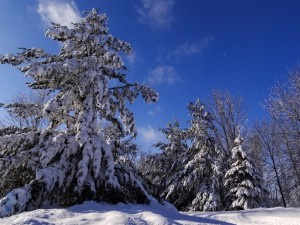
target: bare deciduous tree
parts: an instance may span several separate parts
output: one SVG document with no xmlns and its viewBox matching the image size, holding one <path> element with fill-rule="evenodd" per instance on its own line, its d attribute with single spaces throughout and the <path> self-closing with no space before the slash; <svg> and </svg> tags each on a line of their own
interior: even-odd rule
<svg viewBox="0 0 300 225">
<path fill-rule="evenodd" d="M 230 93 L 217 90 L 212 92 L 212 98 L 208 105 L 210 106 L 210 110 L 212 113 L 214 118 L 214 122 L 216 129 L 215 134 L 216 140 L 225 153 L 229 156 L 231 150 L 234 146 L 234 141 L 238 134 L 238 130 L 245 124 L 247 117 L 246 112 L 244 108 L 243 102 L 241 97 L 233 97 Z"/>
<path fill-rule="evenodd" d="M 289 73 L 289 78 L 287 82 L 282 84 L 278 83 L 272 88 L 269 95 L 264 104 L 270 115 L 272 120 L 276 125 L 276 129 L 272 131 L 277 136 L 278 147 L 284 156 L 285 161 L 282 163 L 288 168 L 285 172 L 285 176 L 290 178 L 287 183 L 290 200 L 289 204 L 293 206 L 299 206 L 300 198 L 299 194 L 300 188 L 300 67 L 299 67 Z"/>
<path fill-rule="evenodd" d="M 32 91 L 27 94 L 24 92 L 19 93 L 12 99 L 11 103 L 6 105 L 2 103 L 2 106 L 6 111 L 8 115 L 0 122 L 5 125 L 14 126 L 21 129 L 24 128 L 29 128 L 35 130 L 37 130 L 47 125 L 47 121 L 43 116 L 43 109 L 44 105 L 49 98 L 49 92 L 44 90 L 40 90 L 34 92 Z"/>
<path fill-rule="evenodd" d="M 286 191 L 283 180 L 286 179 L 282 175 L 285 173 L 282 171 L 283 167 L 280 165 L 283 160 L 279 158 L 283 157 L 282 153 L 281 153 L 278 139 L 275 132 L 277 125 L 264 122 L 260 122 L 262 123 L 257 123 L 254 127 L 254 131 L 259 137 L 261 141 L 263 150 L 264 166 L 264 172 L 269 174 L 265 178 L 265 182 L 269 192 L 273 201 L 280 201 L 285 208 L 287 206 L 286 199 Z M 278 193 L 279 191 L 279 197 Z"/>
</svg>

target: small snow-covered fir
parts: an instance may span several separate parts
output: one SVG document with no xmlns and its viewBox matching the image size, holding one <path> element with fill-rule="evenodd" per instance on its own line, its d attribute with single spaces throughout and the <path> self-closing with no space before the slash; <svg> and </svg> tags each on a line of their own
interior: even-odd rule
<svg viewBox="0 0 300 225">
<path fill-rule="evenodd" d="M 233 210 L 248 209 L 258 207 L 263 205 L 262 198 L 265 193 L 265 191 L 262 186 L 262 179 L 258 172 L 250 161 L 245 151 L 243 150 L 242 145 L 243 140 L 239 135 L 234 142 L 235 146 L 232 150 L 232 158 L 233 162 L 230 168 L 225 175 L 225 184 L 229 189 L 228 197 L 228 201 L 231 202 L 229 208 Z"/>
</svg>

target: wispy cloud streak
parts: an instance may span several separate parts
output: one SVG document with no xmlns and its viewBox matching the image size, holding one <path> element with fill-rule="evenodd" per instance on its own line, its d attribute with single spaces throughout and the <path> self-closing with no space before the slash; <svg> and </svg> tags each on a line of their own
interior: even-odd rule
<svg viewBox="0 0 300 225">
<path fill-rule="evenodd" d="M 140 23 L 145 24 L 149 26 L 153 29 L 167 29 L 171 27 L 171 24 L 174 18 L 173 13 L 174 0 L 141 0 L 141 6 L 138 10 L 138 16 L 139 14 L 138 20 Z"/>
<path fill-rule="evenodd" d="M 65 25 L 69 27 L 72 27 L 72 22 L 76 22 L 80 20 L 81 16 L 79 11 L 74 1 L 73 0 L 69 1 L 65 0 L 39 0 L 39 3 L 37 9 L 38 14 L 41 16 L 42 21 L 49 25 L 51 22 L 58 23 L 62 25 Z"/>
<path fill-rule="evenodd" d="M 166 83 L 164 84 L 172 85 L 176 83 L 180 82 L 180 78 L 176 71 L 175 71 L 174 67 L 170 66 L 159 66 L 157 67 L 148 73 L 147 80 L 148 83 L 153 85 L 154 84 L 161 84 Z"/>
<path fill-rule="evenodd" d="M 202 53 L 206 47 L 207 48 L 213 41 L 213 38 L 211 37 L 207 37 L 198 42 L 191 42 L 193 43 L 187 42 L 178 46 L 172 53 L 172 55 L 176 57 L 177 59 L 181 57 L 197 54 L 202 54 Z"/>
</svg>

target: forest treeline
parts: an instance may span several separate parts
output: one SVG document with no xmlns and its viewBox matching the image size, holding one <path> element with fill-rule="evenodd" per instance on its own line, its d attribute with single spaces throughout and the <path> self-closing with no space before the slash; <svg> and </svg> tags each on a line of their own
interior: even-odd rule
<svg viewBox="0 0 300 225">
<path fill-rule="evenodd" d="M 247 121 L 247 112 L 240 96 L 232 96 L 229 92 L 213 91 L 210 99 L 204 105 L 199 99 L 188 104 L 187 108 L 191 119 L 187 128 L 181 128 L 178 120 L 171 122 L 161 129 L 167 142 L 155 144 L 161 150 L 158 154 L 142 156 L 139 166 L 141 171 L 149 180 L 157 185 L 160 196 L 171 202 L 178 208 L 182 210 L 208 210 L 241 209 L 251 208 L 259 206 L 272 207 L 276 206 L 293 207 L 299 207 L 300 198 L 300 181 L 299 177 L 300 167 L 300 70 L 296 69 L 290 72 L 288 80 L 284 84 L 276 83 L 264 101 L 262 106 L 268 113 L 268 117 L 249 125 Z"/>
</svg>

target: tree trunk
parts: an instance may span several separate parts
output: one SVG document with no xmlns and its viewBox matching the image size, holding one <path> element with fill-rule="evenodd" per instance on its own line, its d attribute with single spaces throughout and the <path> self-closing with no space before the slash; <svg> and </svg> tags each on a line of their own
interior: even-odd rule
<svg viewBox="0 0 300 225">
<path fill-rule="evenodd" d="M 281 183 L 279 177 L 277 169 L 275 164 L 275 160 L 273 155 L 271 155 L 271 158 L 273 166 L 274 171 L 276 176 L 276 180 L 278 185 L 280 194 L 282 199 L 283 205 L 285 207 L 287 207 L 286 202 L 283 191 Z"/>
</svg>

